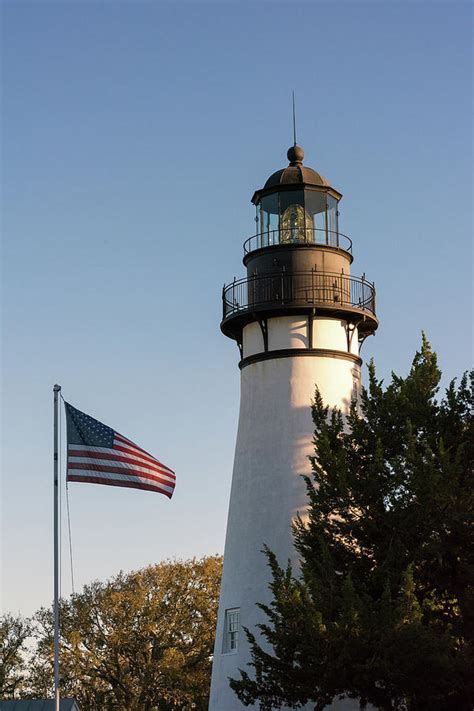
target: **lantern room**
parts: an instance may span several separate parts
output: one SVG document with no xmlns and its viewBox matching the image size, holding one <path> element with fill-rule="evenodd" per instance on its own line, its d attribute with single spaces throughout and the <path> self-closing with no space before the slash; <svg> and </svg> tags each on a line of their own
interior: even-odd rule
<svg viewBox="0 0 474 711">
<path fill-rule="evenodd" d="M 338 203 L 342 196 L 338 191 L 334 190 L 320 174 L 302 164 L 304 152 L 301 147 L 294 145 L 287 152 L 289 163 L 287 167 L 272 174 L 261 190 L 256 191 L 252 199 L 257 211 L 256 217 L 257 231 L 255 248 L 292 243 L 324 244 L 335 247 L 339 247 Z"/>
</svg>

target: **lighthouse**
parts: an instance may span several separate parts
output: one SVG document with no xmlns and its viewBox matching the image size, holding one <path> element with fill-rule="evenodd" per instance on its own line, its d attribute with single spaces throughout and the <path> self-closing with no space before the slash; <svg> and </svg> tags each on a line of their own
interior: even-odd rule
<svg viewBox="0 0 474 711">
<path fill-rule="evenodd" d="M 250 652 L 243 626 L 256 633 L 255 626 L 267 619 L 256 603 L 270 603 L 269 572 L 262 550 L 265 543 L 275 554 L 282 566 L 290 559 L 297 570 L 298 564 L 290 527 L 298 512 L 303 516 L 307 505 L 305 485 L 301 475 L 311 473 L 308 456 L 314 453 L 311 401 L 317 386 L 326 405 L 347 412 L 352 400 L 358 397 L 361 379 L 360 345 L 377 327 L 374 285 L 363 276 L 352 275 L 353 247 L 351 239 L 339 231 L 339 206 L 342 195 L 316 171 L 303 165 L 304 150 L 296 144 L 287 151 L 289 165 L 272 174 L 251 199 L 256 209 L 256 234 L 243 242 L 245 276 L 223 287 L 222 332 L 237 343 L 240 357 L 241 397 L 212 674 L 210 711 L 236 711 L 244 708 L 229 686 L 229 677 L 237 679 L 250 660 Z"/>
</svg>

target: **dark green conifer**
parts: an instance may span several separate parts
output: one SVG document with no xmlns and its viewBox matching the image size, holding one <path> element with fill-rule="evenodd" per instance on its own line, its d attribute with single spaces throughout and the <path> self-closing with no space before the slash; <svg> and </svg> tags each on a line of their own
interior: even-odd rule
<svg viewBox="0 0 474 711">
<path fill-rule="evenodd" d="M 229 683 L 244 704 L 257 703 L 266 711 L 285 705 L 296 709 L 310 701 L 318 711 L 342 695 L 358 699 L 362 708 L 369 703 L 379 709 L 417 711 L 469 711 L 474 708 L 473 653 L 474 588 L 473 503 L 472 469 L 474 449 L 473 398 L 467 375 L 450 385 L 442 402 L 436 400 L 441 373 L 425 336 L 406 379 L 394 374 L 387 388 L 377 378 L 373 364 L 369 364 L 369 384 L 358 405 L 354 402 L 346 419 L 338 411 L 329 411 L 316 391 L 312 412 L 315 428 L 315 454 L 311 459 L 313 474 L 307 480 L 308 512 L 294 524 L 295 545 L 301 557 L 301 576 L 294 576 L 290 567 L 282 569 L 272 552 L 265 551 L 272 574 L 273 603 L 262 607 L 269 621 L 260 626 L 260 634 L 248 632 L 252 653 L 252 668 Z"/>
</svg>

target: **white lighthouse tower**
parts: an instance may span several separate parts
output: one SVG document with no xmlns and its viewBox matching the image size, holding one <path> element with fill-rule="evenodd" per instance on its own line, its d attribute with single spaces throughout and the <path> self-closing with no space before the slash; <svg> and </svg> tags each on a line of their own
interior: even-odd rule
<svg viewBox="0 0 474 711">
<path fill-rule="evenodd" d="M 360 386 L 360 343 L 377 329 L 374 285 L 364 278 L 351 276 L 352 240 L 339 232 L 339 202 L 342 196 L 320 174 L 302 164 L 304 151 L 296 144 L 288 150 L 289 166 L 272 174 L 263 187 L 251 198 L 257 209 L 257 234 L 244 242 L 245 277 L 224 287 L 222 332 L 237 342 L 240 351 L 241 389 L 240 412 L 228 520 L 212 676 L 210 711 L 239 711 L 244 708 L 230 688 L 228 678 L 239 678 L 239 667 L 251 673 L 249 649 L 242 625 L 254 631 L 255 625 L 267 619 L 255 603 L 270 601 L 269 574 L 262 548 L 266 543 L 284 566 L 289 558 L 297 565 L 290 526 L 297 512 L 304 513 L 307 496 L 301 474 L 310 474 L 309 455 L 314 453 L 312 420 L 310 406 L 317 385 L 326 404 L 347 411 Z"/>
</svg>

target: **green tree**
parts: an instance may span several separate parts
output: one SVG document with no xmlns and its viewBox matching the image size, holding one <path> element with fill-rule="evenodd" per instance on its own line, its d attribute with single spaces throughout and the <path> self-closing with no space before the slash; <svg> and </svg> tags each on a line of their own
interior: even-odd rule
<svg viewBox="0 0 474 711">
<path fill-rule="evenodd" d="M 315 431 L 315 455 L 311 458 L 313 474 L 306 481 L 309 502 L 307 515 L 294 524 L 294 540 L 301 559 L 301 576 L 294 576 L 290 567 L 282 569 L 272 552 L 266 551 L 272 574 L 272 603 L 261 607 L 269 620 L 260 626 L 261 638 L 247 631 L 251 646 L 253 672 L 242 670 L 240 678 L 231 681 L 231 686 L 245 705 L 257 702 L 264 711 L 286 705 L 296 709 L 311 701 L 318 711 L 343 695 L 359 700 L 362 709 L 369 703 L 379 709 L 413 711 L 468 711 L 474 707 L 473 644 L 474 599 L 473 492 L 472 480 L 474 440 L 472 375 L 451 383 L 440 403 L 436 398 L 440 377 L 436 356 L 425 338 L 406 379 L 393 375 L 387 388 L 377 380 L 373 364 L 369 366 L 369 386 L 347 417 L 326 408 L 317 392 L 312 409 Z"/>
<path fill-rule="evenodd" d="M 130 574 L 121 573 L 105 583 L 95 582 L 84 587 L 83 591 L 61 604 L 61 688 L 63 695 L 75 696 L 81 706 L 89 711 L 116 709 L 131 711 L 174 711 L 194 708 L 199 711 L 207 709 L 222 560 L 218 555 L 197 560 L 164 562 Z M 38 632 L 38 646 L 31 672 L 31 690 L 42 696 L 51 695 L 52 675 L 52 616 L 50 610 L 43 609 L 37 614 Z"/>
<path fill-rule="evenodd" d="M 32 632 L 31 620 L 5 613 L 0 619 L 0 698 L 18 698 L 24 689 L 26 674 L 26 660 L 25 655 L 27 654 L 26 643 Z"/>
</svg>

